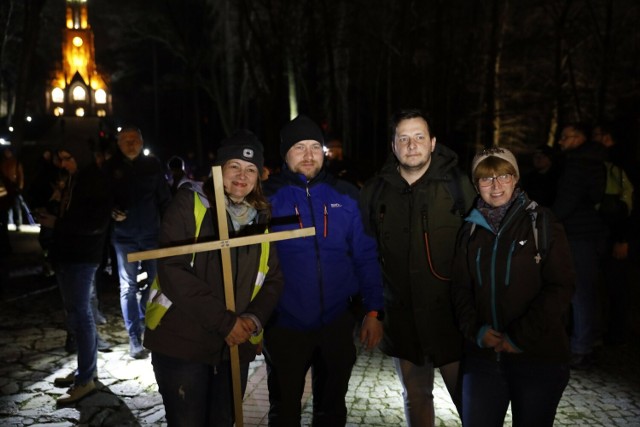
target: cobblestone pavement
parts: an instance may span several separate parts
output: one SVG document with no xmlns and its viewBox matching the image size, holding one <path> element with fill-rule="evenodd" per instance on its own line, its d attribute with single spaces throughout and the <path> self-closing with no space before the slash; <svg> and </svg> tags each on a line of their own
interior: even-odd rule
<svg viewBox="0 0 640 427">
<path fill-rule="evenodd" d="M 56 409 L 55 399 L 66 391 L 53 386 L 53 378 L 71 373 L 75 366 L 75 355 L 66 354 L 64 347 L 63 314 L 58 291 L 52 279 L 43 279 L 34 265 L 36 258 L 23 257 L 4 262 L 3 290 L 0 308 L 0 426 L 11 426 L 165 426 L 164 411 L 149 360 L 134 360 L 129 357 L 127 339 L 120 313 L 116 285 L 112 282 L 102 292 L 101 301 L 108 323 L 99 327 L 101 335 L 114 346 L 110 353 L 99 353 L 99 391 L 84 399 L 74 407 Z M 600 347 L 597 353 L 597 366 L 589 371 L 574 371 L 559 407 L 556 426 L 640 426 L 640 368 L 638 330 L 634 329 L 634 338 L 629 344 L 619 347 Z M 348 426 L 405 426 L 402 404 L 401 389 L 390 360 L 378 351 L 370 352 L 360 350 L 348 392 Z M 264 361 L 260 357 L 251 367 L 249 382 L 243 408 L 245 426 L 267 426 L 268 399 Z M 441 379 L 437 375 L 435 393 L 437 426 L 460 426 L 459 419 L 449 399 Z M 311 399 L 308 388 L 305 393 L 302 425 L 310 425 Z M 504 425 L 511 425 L 510 416 Z M 638 291 L 633 294 L 636 302 Z"/>
</svg>

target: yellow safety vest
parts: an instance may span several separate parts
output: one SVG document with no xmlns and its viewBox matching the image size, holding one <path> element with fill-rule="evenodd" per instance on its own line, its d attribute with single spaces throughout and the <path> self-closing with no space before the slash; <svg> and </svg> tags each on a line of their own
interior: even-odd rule
<svg viewBox="0 0 640 427">
<path fill-rule="evenodd" d="M 160 324 L 161 320 L 173 303 L 162 293 L 157 274 L 150 288 L 150 295 L 146 306 L 145 319 L 145 326 L 153 331 Z M 251 300 L 253 300 L 260 290 L 264 282 L 269 268 L 268 265 L 270 245 L 269 242 L 261 242 L 261 254 L 259 263 L 259 267 Z M 197 192 L 194 192 L 194 215 L 196 228 L 194 242 L 197 241 L 204 216 L 205 216 L 207 209 L 202 202 Z M 250 343 L 257 344 L 262 340 L 262 330 L 261 333 L 250 338 Z M 195 258 L 195 252 L 192 256 L 191 265 L 193 265 Z M 265 234 L 269 231 L 265 229 Z"/>
</svg>

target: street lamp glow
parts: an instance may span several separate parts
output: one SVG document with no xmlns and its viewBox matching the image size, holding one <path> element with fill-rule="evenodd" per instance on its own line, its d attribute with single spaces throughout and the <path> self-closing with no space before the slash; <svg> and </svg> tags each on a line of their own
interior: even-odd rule
<svg viewBox="0 0 640 427">
<path fill-rule="evenodd" d="M 13 130 L 15 129 L 11 126 L 9 126 L 8 130 L 11 132 L 15 131 Z"/>
<path fill-rule="evenodd" d="M 31 116 L 27 116 L 26 119 L 27 122 L 32 122 L 32 118 Z"/>
<path fill-rule="evenodd" d="M 146 147 L 143 151 L 143 153 L 145 156 L 149 156 L 151 153 L 149 149 L 147 148 Z"/>
</svg>

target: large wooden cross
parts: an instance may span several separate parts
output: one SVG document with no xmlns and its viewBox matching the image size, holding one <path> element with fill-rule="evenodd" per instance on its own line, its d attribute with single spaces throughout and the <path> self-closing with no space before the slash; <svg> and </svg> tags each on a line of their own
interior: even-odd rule
<svg viewBox="0 0 640 427">
<path fill-rule="evenodd" d="M 212 170 L 212 177 L 214 186 L 216 207 L 220 240 L 158 249 L 141 252 L 130 253 L 127 257 L 128 262 L 132 262 L 216 250 L 221 250 L 226 309 L 235 312 L 235 302 L 230 249 L 235 247 L 316 235 L 314 227 L 233 238 L 229 238 L 224 196 L 224 190 L 221 167 L 216 165 Z M 243 427 L 242 399 L 238 345 L 230 346 L 230 351 L 235 417 L 236 426 Z"/>
</svg>

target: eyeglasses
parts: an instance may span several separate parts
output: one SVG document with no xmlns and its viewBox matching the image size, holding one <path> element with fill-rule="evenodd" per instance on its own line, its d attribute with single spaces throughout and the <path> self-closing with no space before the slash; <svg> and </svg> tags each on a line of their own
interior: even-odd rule
<svg viewBox="0 0 640 427">
<path fill-rule="evenodd" d="M 59 156 L 59 160 L 62 162 L 67 161 L 69 161 L 73 159 L 73 156 Z"/>
<path fill-rule="evenodd" d="M 430 140 L 429 139 L 426 135 L 421 134 L 417 134 L 419 135 L 409 136 L 405 135 L 397 137 L 396 138 L 396 142 L 403 145 L 408 145 L 412 139 L 417 143 L 419 144 L 423 144 Z"/>
<path fill-rule="evenodd" d="M 576 137 L 579 134 L 570 134 L 566 135 L 562 135 L 560 139 L 561 141 Z"/>
<path fill-rule="evenodd" d="M 487 177 L 482 177 L 478 179 L 478 185 L 481 187 L 489 187 L 493 185 L 495 181 L 496 181 L 502 185 L 510 184 L 512 182 L 513 176 L 512 174 L 503 174 L 503 175 Z"/>
</svg>

